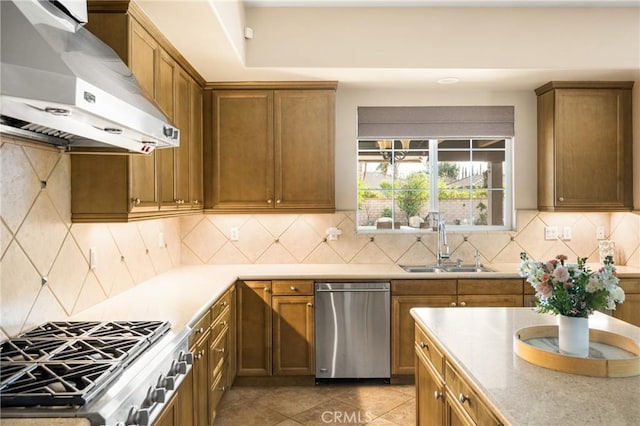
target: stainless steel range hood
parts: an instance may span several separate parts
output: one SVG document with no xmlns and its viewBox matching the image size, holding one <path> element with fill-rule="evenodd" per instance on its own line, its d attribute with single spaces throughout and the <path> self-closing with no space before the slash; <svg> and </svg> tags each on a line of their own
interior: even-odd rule
<svg viewBox="0 0 640 426">
<path fill-rule="evenodd" d="M 134 76 L 113 50 L 83 27 L 87 16 L 85 1 L 71 0 L 48 1 L 44 0 L 1 0 L 0 4 L 1 24 L 1 72 L 0 76 L 1 112 L 0 131 L 60 146 L 71 152 L 111 152 L 148 154 L 156 148 L 179 147 L 179 132 L 157 108 L 143 96 Z"/>
</svg>

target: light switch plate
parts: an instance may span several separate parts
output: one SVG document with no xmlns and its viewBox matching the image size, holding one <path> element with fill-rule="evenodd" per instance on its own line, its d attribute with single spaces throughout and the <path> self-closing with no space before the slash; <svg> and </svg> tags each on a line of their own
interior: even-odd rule
<svg viewBox="0 0 640 426">
<path fill-rule="evenodd" d="M 90 257 L 89 261 L 90 269 L 96 269 L 97 265 L 97 248 L 95 247 L 90 247 L 90 254 L 89 252 Z"/>
<path fill-rule="evenodd" d="M 545 240 L 554 240 L 558 239 L 558 227 L 556 226 L 548 226 L 546 227 L 545 228 Z"/>
</svg>

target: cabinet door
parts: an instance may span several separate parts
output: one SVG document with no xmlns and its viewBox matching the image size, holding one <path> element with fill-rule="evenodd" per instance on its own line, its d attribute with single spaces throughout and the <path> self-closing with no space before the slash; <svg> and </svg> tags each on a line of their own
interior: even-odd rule
<svg viewBox="0 0 640 426">
<path fill-rule="evenodd" d="M 428 365 L 428 362 L 421 356 L 417 354 L 415 356 L 417 368 L 416 369 L 416 395 L 417 413 L 416 424 L 419 426 L 444 426 L 444 385 L 441 381 Z"/>
<path fill-rule="evenodd" d="M 194 374 L 192 369 L 185 377 L 179 389 L 177 397 L 177 418 L 178 420 L 176 424 L 180 426 L 197 426 L 194 417 L 194 407 L 193 403 L 194 399 Z"/>
<path fill-rule="evenodd" d="M 273 157 L 273 91 L 249 90 L 217 91 L 212 93 L 213 125 L 213 155 L 208 159 L 213 169 L 212 182 L 206 182 L 212 187 L 211 201 L 207 200 L 207 207 L 223 210 L 273 210 L 274 200 L 273 184 L 274 180 Z"/>
<path fill-rule="evenodd" d="M 156 65 L 159 58 L 159 46 L 144 28 L 136 20 L 130 19 L 130 48 L 129 65 L 145 95 L 151 100 L 156 99 L 156 87 L 157 83 Z M 159 193 L 156 180 L 156 150 L 152 154 L 144 156 L 138 155 L 130 157 L 130 174 L 131 212 L 157 210 L 159 202 Z"/>
<path fill-rule="evenodd" d="M 391 357 L 392 367 L 391 371 L 392 375 L 415 374 L 414 364 L 415 360 L 414 340 L 415 322 L 409 311 L 415 307 L 447 307 L 456 302 L 455 294 L 446 296 L 392 296 L 392 353 Z"/>
<path fill-rule="evenodd" d="M 624 279 L 621 279 L 619 284 L 625 292 L 625 299 L 624 303 L 616 305 L 616 309 L 611 314 L 616 318 L 617 318 L 640 327 L 640 279 L 633 279 L 628 278 Z"/>
<path fill-rule="evenodd" d="M 237 354 L 237 308 L 236 287 L 234 286 L 229 290 L 231 295 L 229 322 L 229 349 L 227 363 L 228 361 L 228 373 L 227 377 L 229 387 L 234 381 L 236 376 Z"/>
<path fill-rule="evenodd" d="M 192 350 L 194 354 L 193 375 L 193 416 L 196 425 L 208 425 L 209 403 L 208 405 L 210 382 L 209 377 L 208 357 L 209 351 L 209 333 L 207 332 L 198 342 Z"/>
<path fill-rule="evenodd" d="M 187 199 L 192 208 L 196 208 L 201 209 L 203 205 L 203 97 L 202 90 L 196 81 L 191 80 L 189 98 L 190 104 L 189 123 L 190 141 L 191 139 L 189 154 L 189 195 Z"/>
<path fill-rule="evenodd" d="M 314 356 L 314 321 L 313 296 L 274 296 L 272 300 L 273 312 L 273 375 L 315 375 Z"/>
<path fill-rule="evenodd" d="M 176 104 L 176 90 L 178 75 L 178 66 L 168 54 L 161 49 L 158 64 L 158 77 L 156 91 L 156 100 L 158 105 L 167 118 L 175 124 L 182 132 L 184 125 L 179 125 L 176 120 L 175 114 Z M 157 177 L 159 181 L 160 197 L 160 204 L 162 209 L 176 209 L 178 202 L 176 183 L 176 160 L 179 149 L 169 148 L 156 150 L 158 169 Z M 180 141 L 181 148 L 186 140 L 181 132 Z"/>
<path fill-rule="evenodd" d="M 237 340 L 237 376 L 270 376 L 272 371 L 272 361 L 271 357 L 272 347 L 271 281 L 241 281 L 237 288 L 238 307 L 237 314 Z"/>
<path fill-rule="evenodd" d="M 175 198 L 177 203 L 177 207 L 190 207 L 190 171 L 192 142 L 191 125 L 191 88 L 192 80 L 184 71 L 180 70 L 176 73 L 175 96 L 175 123 L 181 132 L 180 136 L 181 140 L 180 147 L 173 149 L 174 153 L 175 189 Z"/>
<path fill-rule="evenodd" d="M 335 113 L 334 108 L 335 92 L 331 90 L 276 90 L 274 98 L 275 130 L 275 198 L 276 208 L 294 208 L 327 209 L 331 210 L 335 208 L 334 165 L 334 153 Z"/>
</svg>

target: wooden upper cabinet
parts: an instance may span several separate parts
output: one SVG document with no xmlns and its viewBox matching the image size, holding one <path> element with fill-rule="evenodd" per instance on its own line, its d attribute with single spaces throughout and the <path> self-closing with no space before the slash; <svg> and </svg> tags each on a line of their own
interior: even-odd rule
<svg viewBox="0 0 640 426">
<path fill-rule="evenodd" d="M 159 149 L 148 155 L 113 156 L 109 155 L 72 155 L 72 221 L 79 222 L 127 221 L 188 213 L 195 209 L 202 209 L 202 79 L 153 25 L 134 2 L 115 2 L 89 1 L 89 21 L 86 28 L 112 48 L 129 67 L 136 78 L 143 94 L 163 112 L 169 121 L 181 130 L 180 148 Z"/>
<path fill-rule="evenodd" d="M 543 211 L 627 211 L 633 208 L 632 179 L 632 120 L 631 115 L 633 82 L 551 82 L 537 89 L 538 101 L 538 208 Z M 592 179 L 595 173 L 598 179 Z"/>
<path fill-rule="evenodd" d="M 205 162 L 205 167 L 212 167 L 213 172 L 211 181 L 205 180 L 206 196 L 206 208 L 213 208 L 222 210 L 271 209 L 274 201 L 273 186 L 273 92 L 257 90 L 217 91 L 212 93 L 213 100 L 212 104 L 214 111 L 212 119 L 213 135 L 213 145 L 212 156 Z"/>
<path fill-rule="evenodd" d="M 331 90 L 314 91 L 310 90 L 275 91 L 275 122 L 275 195 L 277 208 L 303 208 L 331 209 L 335 208 L 334 165 L 334 134 L 335 130 L 334 119 L 335 92 Z"/>
<path fill-rule="evenodd" d="M 205 208 L 214 211 L 239 212 L 276 212 L 299 211 L 329 212 L 335 209 L 334 181 L 335 83 L 317 83 L 306 88 L 303 84 L 278 83 L 248 84 L 215 84 L 209 96 L 205 127 L 211 129 L 205 137 Z"/>
</svg>

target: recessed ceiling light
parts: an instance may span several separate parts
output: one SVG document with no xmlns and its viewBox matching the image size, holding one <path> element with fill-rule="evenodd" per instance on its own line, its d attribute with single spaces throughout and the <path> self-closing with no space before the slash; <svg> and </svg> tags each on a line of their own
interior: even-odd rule
<svg viewBox="0 0 640 426">
<path fill-rule="evenodd" d="M 459 82 L 460 81 L 458 78 L 452 77 L 446 77 L 448 78 L 444 78 L 437 80 L 438 85 L 439 84 L 454 84 Z"/>
</svg>

